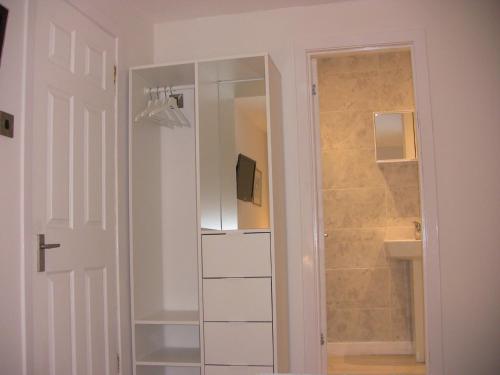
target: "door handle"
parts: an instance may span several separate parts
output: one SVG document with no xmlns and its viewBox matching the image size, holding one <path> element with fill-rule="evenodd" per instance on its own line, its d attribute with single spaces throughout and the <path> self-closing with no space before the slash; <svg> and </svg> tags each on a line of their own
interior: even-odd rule
<svg viewBox="0 0 500 375">
<path fill-rule="evenodd" d="M 37 271 L 40 272 L 44 272 L 45 270 L 45 250 L 51 249 L 58 248 L 62 245 L 58 244 L 46 244 L 45 241 L 45 235 L 43 234 L 38 234 L 38 266 Z"/>
</svg>

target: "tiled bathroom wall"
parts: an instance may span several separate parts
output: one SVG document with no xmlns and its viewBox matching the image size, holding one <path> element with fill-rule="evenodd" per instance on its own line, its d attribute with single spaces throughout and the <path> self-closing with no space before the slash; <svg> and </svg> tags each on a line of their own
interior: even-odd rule
<svg viewBox="0 0 500 375">
<path fill-rule="evenodd" d="M 328 317 L 328 342 L 380 341 L 411 341 L 411 323 L 409 265 L 403 261 L 388 260 L 384 250 L 384 239 L 413 238 L 415 234 L 413 221 L 420 219 L 418 163 L 396 163 L 377 165 L 375 160 L 373 118 L 373 112 L 384 111 L 414 110 L 410 51 L 399 50 L 388 52 L 368 52 L 338 55 L 318 60 L 318 70 L 323 176 L 323 200 L 325 227 L 327 297 Z"/>
</svg>

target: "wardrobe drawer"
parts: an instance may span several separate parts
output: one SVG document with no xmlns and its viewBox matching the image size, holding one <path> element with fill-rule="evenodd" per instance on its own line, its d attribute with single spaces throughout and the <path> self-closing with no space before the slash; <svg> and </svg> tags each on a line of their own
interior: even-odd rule
<svg viewBox="0 0 500 375">
<path fill-rule="evenodd" d="M 206 322 L 204 326 L 205 358 L 205 364 L 210 365 L 244 365 L 273 366 L 272 323 L 254 323 L 232 322 L 223 323 L 215 322 Z"/>
<path fill-rule="evenodd" d="M 273 374 L 273 367 L 248 366 L 205 366 L 205 375 L 250 375 Z"/>
<path fill-rule="evenodd" d="M 203 279 L 203 295 L 204 317 L 204 321 L 272 321 L 271 278 L 224 278 L 220 279 Z"/>
<path fill-rule="evenodd" d="M 238 233 L 231 233 L 220 235 L 202 235 L 202 242 L 203 272 L 203 277 L 234 277 L 257 276 L 271 276 L 270 241 L 270 233 L 252 233 L 248 234 Z"/>
</svg>

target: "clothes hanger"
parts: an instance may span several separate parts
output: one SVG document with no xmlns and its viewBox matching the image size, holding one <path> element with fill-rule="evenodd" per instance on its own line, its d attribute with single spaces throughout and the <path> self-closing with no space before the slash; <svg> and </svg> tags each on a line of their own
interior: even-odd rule
<svg viewBox="0 0 500 375">
<path fill-rule="evenodd" d="M 154 90 L 154 93 L 156 93 L 156 98 L 152 104 L 150 108 L 148 108 L 148 116 L 151 116 L 151 112 L 160 107 L 163 103 L 161 96 L 161 90 L 158 86 L 156 89 L 151 89 L 149 90 Z"/>
<path fill-rule="evenodd" d="M 174 115 L 176 116 L 177 120 L 181 125 L 182 126 L 187 127 L 190 125 L 189 121 L 181 110 L 178 106 L 178 103 L 176 99 L 172 97 L 170 98 L 173 99 L 173 104 L 171 108 L 173 112 Z"/>
<path fill-rule="evenodd" d="M 182 126 L 188 126 L 190 125 L 189 121 L 181 110 L 178 106 L 178 98 L 173 95 L 173 91 L 171 88 L 167 88 L 169 89 L 169 99 L 170 109 L 177 120 L 181 125 Z"/>
<path fill-rule="evenodd" d="M 138 114 L 134 119 L 135 122 L 138 122 L 148 115 L 151 105 L 152 107 L 153 99 L 151 91 L 149 91 L 149 98 L 145 109 Z"/>
<path fill-rule="evenodd" d="M 172 94 L 172 90 L 169 88 L 165 88 L 162 93 L 162 104 L 158 106 L 151 111 L 149 116 L 157 118 L 159 120 L 163 118 L 175 126 L 189 126 L 189 122 L 182 112 L 178 107 L 177 100 Z M 168 89 L 169 93 L 166 93 Z"/>
<path fill-rule="evenodd" d="M 172 112 L 171 108 L 172 104 L 171 97 L 167 95 L 166 88 L 159 91 L 159 98 L 160 96 L 159 104 L 149 111 L 149 118 L 153 119 L 160 123 L 166 122 L 174 126 L 179 125 L 178 121 L 176 117 Z"/>
<path fill-rule="evenodd" d="M 149 93 L 149 99 L 145 109 L 138 114 L 134 119 L 136 123 L 146 118 L 160 125 L 168 126 L 172 128 L 176 126 L 183 127 L 190 126 L 190 122 L 178 106 L 177 98 L 173 94 L 173 90 L 169 87 L 164 87 L 162 88 L 158 87 L 155 89 L 151 88 L 149 89 L 145 89 L 145 93 Z M 153 101 L 153 94 L 156 94 L 156 98 Z"/>
</svg>

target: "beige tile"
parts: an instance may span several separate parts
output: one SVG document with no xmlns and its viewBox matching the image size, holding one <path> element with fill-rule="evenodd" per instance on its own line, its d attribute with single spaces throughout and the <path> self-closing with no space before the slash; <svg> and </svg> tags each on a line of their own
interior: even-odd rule
<svg viewBox="0 0 500 375">
<path fill-rule="evenodd" d="M 342 342 L 365 341 L 390 341 L 392 336 L 391 313 L 390 309 L 383 308 L 381 309 L 333 309 L 328 317 L 327 329 L 329 342 Z"/>
<path fill-rule="evenodd" d="M 327 288 L 327 304 L 332 308 L 366 308 L 389 307 L 390 303 L 390 278 L 389 269 L 385 267 L 370 269 L 343 269 L 327 270 Z"/>
<path fill-rule="evenodd" d="M 319 78 L 327 79 L 330 74 L 335 73 L 364 72 L 373 71 L 379 69 L 379 54 L 342 54 L 330 58 L 320 59 L 318 61 L 318 68 Z"/>
<path fill-rule="evenodd" d="M 379 92 L 380 96 L 379 105 L 379 111 L 385 111 L 410 110 L 414 109 L 413 86 L 411 72 L 401 69 L 395 69 L 380 72 L 379 78 L 380 82 Z"/>
<path fill-rule="evenodd" d="M 387 226 L 411 226 L 416 221 L 420 220 L 420 208 L 419 187 L 391 187 L 387 191 Z"/>
<path fill-rule="evenodd" d="M 384 239 L 385 235 L 383 228 L 378 229 L 344 229 L 332 231 L 325 240 L 325 249 L 326 269 L 341 268 L 371 267 L 378 266 L 387 266 L 387 262 L 384 247 Z"/>
<path fill-rule="evenodd" d="M 337 111 L 341 110 L 348 111 L 375 111 L 379 106 L 379 93 L 381 89 L 378 72 L 362 72 L 358 73 L 341 73 L 332 75 L 328 80 L 319 80 L 319 90 L 320 112 L 329 111 Z"/>
<path fill-rule="evenodd" d="M 370 149 L 335 149 L 324 151 L 322 159 L 323 179 L 323 188 L 327 189 L 340 188 L 377 187 L 382 187 L 386 184 L 383 176 L 375 161 L 374 148 Z"/>
<path fill-rule="evenodd" d="M 402 308 L 393 308 L 391 312 L 392 340 L 397 341 L 412 341 L 412 336 L 411 317 L 408 309 Z"/>
<path fill-rule="evenodd" d="M 340 288 L 336 286 L 336 280 L 338 277 L 334 270 L 328 270 L 327 268 L 325 277 L 326 287 L 326 303 L 327 307 L 328 315 L 329 316 L 333 310 L 339 307 L 340 297 L 341 292 Z"/>
<path fill-rule="evenodd" d="M 380 70 L 386 70 L 401 69 L 406 70 L 411 72 L 412 67 L 411 60 L 411 56 L 410 51 L 398 51 L 396 52 L 391 52 L 381 53 L 379 56 L 379 64 L 378 66 Z"/>
<path fill-rule="evenodd" d="M 359 322 L 359 309 L 340 309 L 332 308 L 328 309 L 327 320 L 327 328 L 328 342 L 348 342 L 358 340 Z"/>
<path fill-rule="evenodd" d="M 386 224 L 385 188 L 362 188 L 363 189 L 328 190 L 323 192 L 324 218 L 326 230 L 338 228 L 382 227 Z"/>
<path fill-rule="evenodd" d="M 390 260 L 390 264 L 389 268 L 390 272 L 391 296 L 391 304 L 393 308 L 400 308 L 408 310 L 411 308 L 410 272 L 409 265 L 407 261 L 394 260 Z"/>
<path fill-rule="evenodd" d="M 386 227 L 385 230 L 385 239 L 388 240 L 415 239 L 416 235 L 415 231 L 415 227 L 416 226 L 412 225 L 411 226 L 391 227 Z"/>
<path fill-rule="evenodd" d="M 364 309 L 360 311 L 359 326 L 359 334 L 358 341 L 390 341 L 392 337 L 392 333 L 391 314 L 390 309 Z"/>
<path fill-rule="evenodd" d="M 337 111 L 333 112 L 320 112 L 321 145 L 323 150 L 335 148 L 374 148 L 373 112 L 367 111 Z"/>
<path fill-rule="evenodd" d="M 386 163 L 382 164 L 377 164 L 388 186 L 419 186 L 419 178 L 418 163 Z"/>
</svg>

